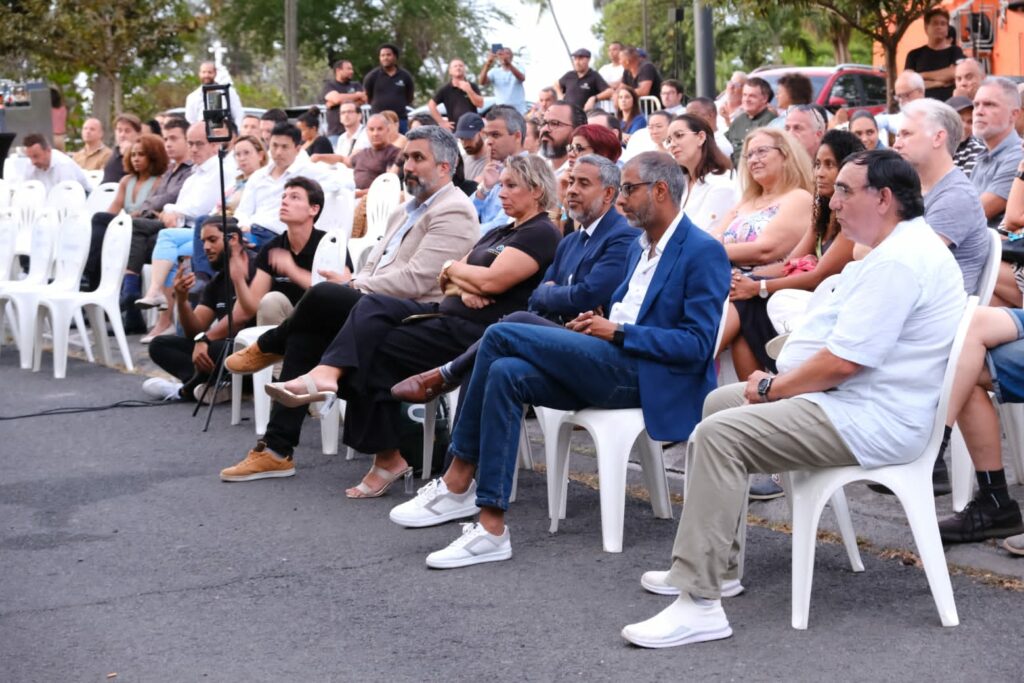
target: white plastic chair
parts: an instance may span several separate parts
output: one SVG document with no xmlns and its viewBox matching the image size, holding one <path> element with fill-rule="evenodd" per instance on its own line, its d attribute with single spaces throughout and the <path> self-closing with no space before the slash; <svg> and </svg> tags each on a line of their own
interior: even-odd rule
<svg viewBox="0 0 1024 683">
<path fill-rule="evenodd" d="M 0 208 L 5 208 L 10 206 L 12 195 L 12 189 L 13 185 L 10 181 L 0 177 Z"/>
<path fill-rule="evenodd" d="M 89 316 L 92 331 L 99 347 L 102 361 L 108 365 L 112 363 L 104 316 L 109 318 L 125 366 L 131 372 L 134 368 L 124 331 L 119 304 L 119 296 L 130 249 L 132 229 L 131 218 L 122 211 L 109 225 L 103 243 L 101 281 L 94 292 L 65 292 L 48 294 L 40 298 L 36 328 L 37 334 L 34 355 L 33 371 L 39 371 L 41 365 L 43 317 L 49 315 L 53 337 L 54 377 L 63 378 L 66 373 L 69 325 L 76 312 L 84 310 Z"/>
<path fill-rule="evenodd" d="M 312 285 L 324 282 L 325 278 L 318 273 L 322 270 L 337 272 L 342 272 L 345 266 L 348 237 L 344 232 L 337 230 L 331 230 L 320 241 L 314 254 L 311 277 Z"/>
<path fill-rule="evenodd" d="M 80 183 L 72 180 L 65 180 L 52 187 L 47 196 L 46 203 L 47 207 L 55 209 L 59 220 L 63 219 L 70 211 L 85 206 L 86 202 L 86 191 Z"/>
<path fill-rule="evenodd" d="M 660 100 L 657 96 L 649 95 L 640 97 L 639 104 L 641 111 L 645 116 L 649 116 L 650 114 L 663 108 Z"/>
<path fill-rule="evenodd" d="M 645 429 L 642 408 L 607 410 L 590 408 L 557 416 L 558 411 L 534 407 L 545 433 L 545 445 L 547 457 L 547 481 L 550 524 L 551 533 L 557 532 L 559 520 L 565 516 L 565 496 L 567 488 L 570 440 L 574 426 L 581 426 L 591 435 L 596 449 L 599 472 L 603 547 L 606 552 L 622 552 L 626 479 L 630 452 L 634 443 L 638 443 L 639 459 L 655 518 L 672 519 L 672 510 L 661 444 L 651 439 Z M 712 352 L 717 351 L 724 335 L 728 302 L 722 304 L 722 313 Z M 552 437 L 556 441 L 551 448 Z"/>
<path fill-rule="evenodd" d="M 80 207 L 66 216 L 53 236 L 52 258 L 54 277 L 52 282 L 37 282 L 30 278 L 23 281 L 9 283 L 0 289 L 0 306 L 8 302 L 17 322 L 17 343 L 19 348 L 21 367 L 28 370 L 32 365 L 32 351 L 36 333 L 37 308 L 40 297 L 53 293 L 78 291 L 88 252 L 91 238 L 88 218 Z M 75 312 L 75 323 L 81 339 L 81 344 L 90 362 L 94 361 L 81 311 Z M 40 216 L 38 223 L 48 223 L 53 217 L 53 208 L 47 208 Z"/>
<path fill-rule="evenodd" d="M 86 170 L 84 173 L 89 182 L 89 186 L 87 189 L 91 192 L 93 191 L 102 184 L 102 179 L 104 174 L 102 170 Z"/>
<path fill-rule="evenodd" d="M 954 511 L 962 511 L 973 496 L 975 481 L 973 464 L 958 425 L 954 425 L 950 445 L 950 478 L 952 493 L 952 504 Z M 1002 239 L 995 230 L 988 230 L 990 245 L 989 257 L 979 279 L 978 292 L 979 306 L 987 306 L 993 294 L 1000 268 L 1002 252 Z M 1016 425 L 1012 406 L 999 406 L 1001 423 L 1006 431 L 1011 451 L 1017 457 L 1013 458 L 1019 481 L 1024 477 L 1024 448 L 1016 445 L 1020 443 L 1011 438 L 1011 433 L 1019 430 L 1018 424 L 1024 426 L 1024 420 Z"/>
<path fill-rule="evenodd" d="M 259 436 L 265 434 L 270 414 L 271 400 L 263 388 L 272 380 L 273 366 L 269 366 L 252 374 L 255 433 Z M 237 331 L 235 335 L 233 352 L 237 352 L 256 342 L 259 336 L 275 327 L 271 325 L 250 327 Z M 241 408 L 243 381 L 243 376 L 232 372 L 231 424 L 236 425 L 241 423 Z"/>
<path fill-rule="evenodd" d="M 19 226 L 14 214 L 14 210 L 9 207 L 0 207 L 0 287 L 5 282 L 12 279 L 13 274 L 13 262 L 15 254 L 15 244 Z"/>
<path fill-rule="evenodd" d="M 795 471 L 783 474 L 793 513 L 792 591 L 792 628 L 803 630 L 807 628 L 818 522 L 825 502 L 841 494 L 843 486 L 855 481 L 878 482 L 892 490 L 905 510 L 943 627 L 957 626 L 959 622 L 947 566 L 938 527 L 931 476 L 943 435 L 947 410 L 956 367 L 973 313 L 977 306 L 977 297 L 969 297 L 954 340 L 943 376 L 941 391 L 928 443 L 922 453 L 914 460 L 906 464 L 867 469 L 858 466 L 836 467 L 805 471 Z M 845 506 L 843 510 L 835 510 L 837 516 L 842 514 L 848 518 L 849 513 Z"/>
<path fill-rule="evenodd" d="M 34 316 L 36 311 L 19 311 L 8 305 L 5 295 L 9 292 L 41 287 L 48 282 L 59 226 L 55 213 L 52 209 L 45 209 L 35 216 L 34 224 L 30 233 L 29 270 L 25 278 L 21 280 L 10 280 L 0 284 L 0 298 L 3 298 L 3 306 L 0 306 L 0 328 L 2 330 L 7 311 L 10 307 L 15 316 L 12 320 L 14 336 L 19 345 L 21 368 L 28 369 L 31 365 L 31 345 L 23 342 L 21 333 L 23 326 L 16 321 L 26 314 Z"/>
<path fill-rule="evenodd" d="M 386 230 L 388 218 L 397 207 L 401 196 L 401 188 L 397 175 L 390 173 L 384 173 L 376 178 L 371 184 L 366 197 L 367 215 L 366 220 L 367 228 L 364 237 L 352 238 L 349 242 L 349 247 L 352 257 L 352 261 L 357 270 L 361 267 L 370 251 L 378 241 L 383 237 Z"/>
<path fill-rule="evenodd" d="M 118 183 L 109 182 L 99 185 L 90 193 L 86 202 L 86 208 L 90 217 L 98 212 L 104 212 L 108 211 L 116 196 L 118 189 Z"/>
<path fill-rule="evenodd" d="M 31 235 L 37 213 L 45 207 L 46 199 L 46 189 L 42 182 L 35 180 L 31 180 L 22 182 L 15 186 L 12 192 L 11 206 L 15 211 L 15 216 L 19 223 L 19 233 L 17 238 L 15 250 L 17 255 L 29 255 L 31 248 Z"/>
</svg>

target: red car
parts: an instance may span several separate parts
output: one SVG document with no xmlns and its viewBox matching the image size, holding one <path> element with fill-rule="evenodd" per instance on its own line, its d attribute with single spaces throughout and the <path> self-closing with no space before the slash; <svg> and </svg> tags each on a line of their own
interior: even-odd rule
<svg viewBox="0 0 1024 683">
<path fill-rule="evenodd" d="M 874 115 L 884 112 L 886 103 L 886 79 L 884 71 L 869 65 L 849 64 L 842 64 L 832 67 L 761 67 L 748 75 L 763 78 L 776 90 L 779 78 L 785 74 L 797 72 L 809 78 L 812 84 L 814 93 L 812 102 L 824 107 L 833 113 L 840 109 L 845 109 L 850 113 L 864 108 Z"/>
</svg>

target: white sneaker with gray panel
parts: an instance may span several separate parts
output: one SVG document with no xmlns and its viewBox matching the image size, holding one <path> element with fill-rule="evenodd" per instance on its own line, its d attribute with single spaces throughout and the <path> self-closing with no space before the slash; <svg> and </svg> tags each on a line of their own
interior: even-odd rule
<svg viewBox="0 0 1024 683">
<path fill-rule="evenodd" d="M 389 513 L 390 520 L 405 527 L 416 528 L 435 526 L 449 521 L 475 516 L 480 510 L 475 504 L 476 494 L 476 481 L 472 481 L 466 492 L 460 494 L 449 491 L 443 479 L 439 478 L 431 481 L 417 492 L 416 497 L 393 508 Z"/>
<path fill-rule="evenodd" d="M 480 523 L 463 523 L 461 536 L 444 549 L 432 553 L 426 557 L 426 566 L 436 569 L 446 569 L 464 567 L 481 563 L 501 561 L 510 559 L 512 555 L 509 530 L 507 525 L 500 536 L 491 534 Z"/>
</svg>

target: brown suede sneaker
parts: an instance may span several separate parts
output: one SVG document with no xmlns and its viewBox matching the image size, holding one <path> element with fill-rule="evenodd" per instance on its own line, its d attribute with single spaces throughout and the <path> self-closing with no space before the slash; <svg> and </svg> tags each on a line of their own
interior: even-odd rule
<svg viewBox="0 0 1024 683">
<path fill-rule="evenodd" d="M 241 350 L 230 355 L 225 362 L 226 368 L 231 372 L 237 374 L 251 374 L 279 362 L 283 359 L 283 355 L 262 352 L 257 343 L 253 343 Z"/>
<path fill-rule="evenodd" d="M 291 458 L 281 458 L 268 451 L 264 442 L 258 441 L 256 447 L 250 451 L 245 459 L 233 466 L 222 470 L 220 474 L 221 480 L 227 482 L 243 482 L 266 478 L 285 477 L 294 476 L 295 470 Z"/>
</svg>

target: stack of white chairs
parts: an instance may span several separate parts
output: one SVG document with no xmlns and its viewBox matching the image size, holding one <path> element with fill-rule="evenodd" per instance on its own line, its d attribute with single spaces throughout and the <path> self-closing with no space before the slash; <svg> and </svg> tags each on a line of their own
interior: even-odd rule
<svg viewBox="0 0 1024 683">
<path fill-rule="evenodd" d="M 89 195 L 85 205 L 90 217 L 97 212 L 107 212 L 116 196 L 119 187 L 117 182 L 109 182 L 97 186 Z"/>
<path fill-rule="evenodd" d="M 83 310 L 89 317 L 92 332 L 99 348 L 102 361 L 109 366 L 112 362 L 104 317 L 109 319 L 125 366 L 131 372 L 134 368 L 124 331 L 119 303 L 119 296 L 130 249 L 132 230 L 132 220 L 123 210 L 111 222 L 105 234 L 102 249 L 102 268 L 99 286 L 92 292 L 80 292 L 76 291 L 49 293 L 40 297 L 37 317 L 33 370 L 39 371 L 41 364 L 43 319 L 49 318 L 53 339 L 53 352 L 54 374 L 55 378 L 63 378 L 66 373 L 69 329 L 71 320 Z"/>
<path fill-rule="evenodd" d="M 18 229 L 18 222 L 14 219 L 13 210 L 9 207 L 0 207 L 0 287 L 12 279 L 14 272 L 14 257 L 15 245 Z M 6 338 L 7 332 L 5 325 L 4 307 L 0 306 L 0 348 Z M 12 336 L 17 332 L 12 326 L 10 331 Z"/>
<path fill-rule="evenodd" d="M 376 243 L 383 237 L 386 230 L 388 217 L 398 206 L 401 196 L 401 185 L 397 175 L 390 173 L 386 173 L 377 177 L 370 186 L 366 197 L 367 215 L 366 219 L 367 227 L 365 236 L 357 238 L 352 238 L 349 242 L 349 247 L 355 271 L 362 267 Z"/>
<path fill-rule="evenodd" d="M 46 200 L 46 207 L 56 210 L 58 218 L 61 222 L 70 211 L 84 207 L 86 203 L 86 193 L 82 185 L 75 181 L 62 181 L 49 190 Z"/>
<path fill-rule="evenodd" d="M 321 239 L 314 255 L 312 270 L 312 285 L 325 281 L 318 271 L 325 270 L 340 272 L 344 269 L 347 243 L 347 236 L 339 231 L 331 231 Z M 273 366 L 258 371 L 252 375 L 255 432 L 260 436 L 265 434 L 270 415 L 270 399 L 265 390 L 265 385 L 271 381 Z M 329 411 L 321 416 L 322 448 L 325 455 L 337 454 L 339 426 L 344 417 L 345 401 L 338 399 L 331 402 Z M 238 351 L 254 343 L 264 333 L 274 328 L 274 326 L 255 326 L 238 331 L 235 336 L 234 351 Z M 232 373 L 232 396 L 231 425 L 238 425 L 241 421 L 242 376 Z"/>
<path fill-rule="evenodd" d="M 3 329 L 8 311 L 12 316 L 11 320 L 14 337 L 19 345 L 21 368 L 28 369 L 31 365 L 31 343 L 25 344 L 22 338 L 23 325 L 17 322 L 27 312 L 15 310 L 6 296 L 8 292 L 22 291 L 42 287 L 48 283 L 52 265 L 52 260 L 58 235 L 59 223 L 56 217 L 56 212 L 51 209 L 44 209 L 38 213 L 33 212 L 34 223 L 29 233 L 30 246 L 29 251 L 29 271 L 23 279 L 19 280 L 12 278 L 0 285 L 0 329 Z M 17 272 L 12 266 L 11 273 Z M 21 226 L 17 227 L 20 235 Z M 32 310 L 31 315 L 36 315 Z"/>
<path fill-rule="evenodd" d="M 950 444 L 950 476 L 952 491 L 952 503 L 954 511 L 962 511 L 971 499 L 975 483 L 974 468 L 961 432 L 958 426 L 954 426 Z M 1000 422 L 1006 434 L 1010 459 L 1016 471 L 1017 481 L 1024 483 L 1024 404 L 996 404 L 1000 415 Z M 1001 264 L 1002 241 L 996 230 L 989 230 L 990 246 L 990 255 L 979 279 L 978 296 L 980 306 L 987 306 L 993 295 Z"/>
<path fill-rule="evenodd" d="M 37 180 L 28 180 L 15 185 L 12 191 L 12 197 L 10 206 L 14 209 L 16 218 L 19 222 L 19 231 L 16 242 L 15 250 L 17 255 L 28 255 L 31 249 L 31 236 L 37 213 L 45 207 L 47 194 L 44 184 Z"/>
<path fill-rule="evenodd" d="M 19 348 L 21 367 L 28 370 L 32 364 L 32 352 L 36 337 L 37 308 L 40 298 L 49 294 L 78 291 L 90 243 L 89 219 L 82 208 L 74 209 L 64 217 L 56 231 L 51 230 L 55 209 L 49 207 L 41 213 L 37 223 L 38 237 L 34 234 L 33 252 L 32 259 L 43 267 L 45 244 L 52 237 L 52 264 L 45 268 L 53 271 L 53 280 L 47 283 L 31 276 L 25 280 L 0 287 L 0 306 L 7 305 L 7 310 L 12 312 L 17 322 L 17 343 Z M 75 321 L 83 347 L 91 363 L 94 359 L 86 335 L 84 320 L 80 310 L 75 313 Z"/>
</svg>

